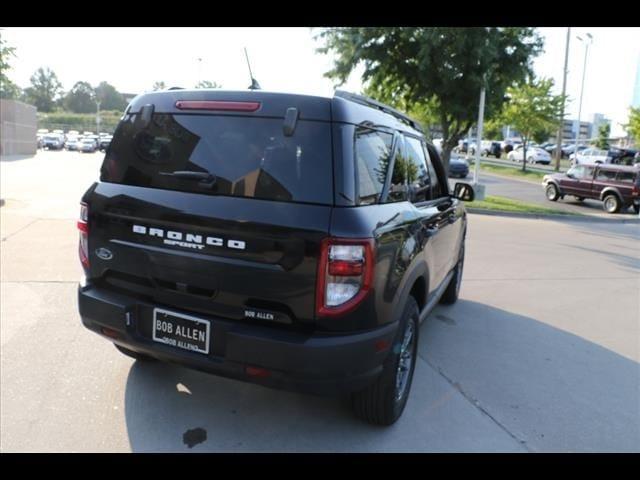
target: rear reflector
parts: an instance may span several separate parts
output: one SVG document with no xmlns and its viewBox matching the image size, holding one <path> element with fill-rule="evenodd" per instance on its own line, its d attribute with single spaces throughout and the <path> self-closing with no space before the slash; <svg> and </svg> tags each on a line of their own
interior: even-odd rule
<svg viewBox="0 0 640 480">
<path fill-rule="evenodd" d="M 109 328 L 103 327 L 102 329 L 101 327 L 101 332 L 105 335 L 111 338 L 118 338 L 120 337 L 120 333 L 117 331 Z"/>
<path fill-rule="evenodd" d="M 176 101 L 175 107 L 182 110 L 207 110 L 251 112 L 258 110 L 260 106 L 260 102 L 248 102 L 226 101 L 184 101 Z"/>
<path fill-rule="evenodd" d="M 253 377 L 264 378 L 269 377 L 271 374 L 269 370 L 263 368 L 257 367 L 247 366 L 245 370 L 246 374 Z"/>
</svg>

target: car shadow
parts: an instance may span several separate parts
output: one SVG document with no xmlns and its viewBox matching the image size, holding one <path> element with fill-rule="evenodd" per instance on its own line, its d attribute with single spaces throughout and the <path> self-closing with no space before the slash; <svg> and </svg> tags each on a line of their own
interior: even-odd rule
<svg viewBox="0 0 640 480">
<path fill-rule="evenodd" d="M 461 299 L 454 306 L 437 308 L 422 329 L 421 349 L 427 362 L 457 385 L 462 393 L 517 438 L 522 439 L 530 451 L 561 452 L 640 451 L 640 363 L 581 337 L 534 319 L 480 303 Z M 638 316 L 637 312 L 628 312 L 629 316 Z M 599 321 L 609 322 L 604 315 Z M 584 319 L 592 323 L 594 318 Z"/>
<path fill-rule="evenodd" d="M 539 450 L 578 451 L 640 449 L 638 363 L 584 339 L 529 318 L 486 305 L 461 299 L 452 307 L 437 307 L 421 327 L 419 353 L 411 394 L 404 414 L 397 423 L 388 428 L 374 427 L 358 420 L 351 413 L 344 399 L 319 397 L 275 390 L 206 374 L 171 364 L 139 361 L 133 363 L 126 380 L 125 399 L 125 420 L 131 448 L 135 452 L 278 452 L 301 451 L 336 452 L 419 451 L 508 451 Z"/>
</svg>

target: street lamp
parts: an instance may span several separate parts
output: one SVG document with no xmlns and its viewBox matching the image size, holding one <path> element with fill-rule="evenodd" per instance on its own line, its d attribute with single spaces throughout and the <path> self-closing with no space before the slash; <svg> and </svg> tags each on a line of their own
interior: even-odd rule
<svg viewBox="0 0 640 480">
<path fill-rule="evenodd" d="M 589 46 L 593 42 L 593 37 L 590 33 L 586 33 L 586 40 L 579 36 L 576 38 L 585 44 L 585 51 L 582 80 L 580 97 L 579 104 L 577 128 L 575 145 L 574 152 L 574 158 L 577 157 L 578 145 L 580 133 L 581 121 L 581 112 L 585 78 L 587 57 Z"/>
<path fill-rule="evenodd" d="M 97 110 L 96 117 L 96 128 L 97 126 L 96 134 L 99 135 L 100 133 L 100 101 L 96 99 Z"/>
</svg>

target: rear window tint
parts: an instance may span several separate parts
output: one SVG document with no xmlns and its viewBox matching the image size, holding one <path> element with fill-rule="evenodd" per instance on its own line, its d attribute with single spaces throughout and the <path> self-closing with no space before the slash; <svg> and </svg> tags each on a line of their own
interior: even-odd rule
<svg viewBox="0 0 640 480">
<path fill-rule="evenodd" d="M 283 119 L 233 116 L 155 114 L 147 127 L 143 127 L 136 114 L 125 117 L 116 130 L 101 170 L 101 181 L 145 187 L 193 192 L 203 194 L 237 196 L 273 200 L 331 204 L 333 200 L 331 138 L 330 123 L 298 120 L 294 135 L 288 136 L 283 135 Z M 209 173 L 214 176 L 216 182 L 180 178 L 169 173 L 187 171 Z"/>
<path fill-rule="evenodd" d="M 637 175 L 633 172 L 618 172 L 617 180 L 621 182 L 628 183 L 633 183 L 636 176 Z"/>
</svg>

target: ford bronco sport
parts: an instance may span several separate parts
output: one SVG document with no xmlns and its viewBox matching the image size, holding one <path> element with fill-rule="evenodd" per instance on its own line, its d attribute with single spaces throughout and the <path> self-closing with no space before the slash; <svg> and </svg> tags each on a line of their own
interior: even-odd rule
<svg viewBox="0 0 640 480">
<path fill-rule="evenodd" d="M 139 360 L 159 359 L 222 376 L 300 392 L 350 395 L 356 415 L 371 423 L 387 425 L 397 421 L 407 401 L 417 354 L 419 324 L 438 302 L 455 303 L 462 279 L 467 218 L 461 200 L 473 200 L 473 187 L 459 182 L 451 194 L 443 165 L 415 121 L 395 110 L 368 98 L 339 91 L 331 98 L 254 91 L 178 90 L 140 94 L 126 109 L 104 158 L 100 178 L 83 196 L 78 226 L 80 233 L 79 256 L 86 275 L 78 289 L 79 310 L 84 326 L 113 342 L 120 351 Z"/>
</svg>

